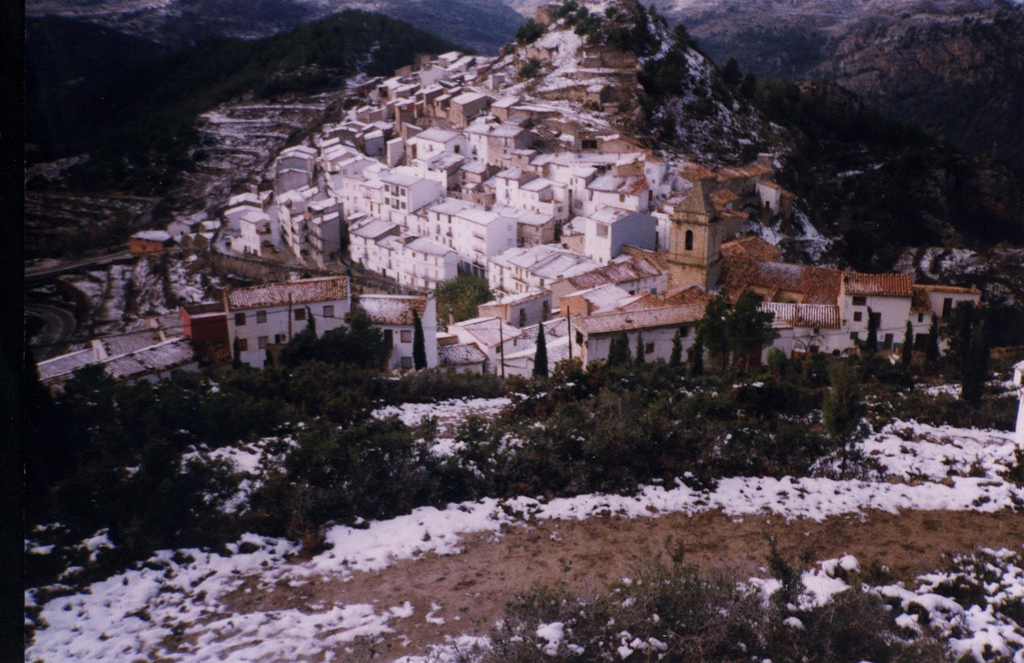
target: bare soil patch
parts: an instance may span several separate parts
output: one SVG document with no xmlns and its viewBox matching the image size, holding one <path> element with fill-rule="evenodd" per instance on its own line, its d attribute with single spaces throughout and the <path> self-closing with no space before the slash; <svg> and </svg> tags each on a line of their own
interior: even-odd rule
<svg viewBox="0 0 1024 663">
<path fill-rule="evenodd" d="M 428 555 L 419 559 L 399 562 L 380 572 L 356 574 L 351 580 L 325 581 L 292 588 L 283 582 L 270 592 L 240 590 L 225 598 L 231 608 L 239 611 L 297 609 L 313 604 L 376 603 L 381 610 L 410 601 L 416 609 L 412 618 L 391 620 L 395 631 L 371 648 L 360 648 L 360 659 L 383 654 L 386 661 L 403 655 L 424 653 L 428 645 L 442 642 L 447 635 L 484 635 L 502 614 L 507 601 L 536 583 L 565 584 L 584 592 L 630 575 L 632 566 L 650 556 L 664 552 L 667 536 L 683 543 L 687 561 L 705 570 L 725 570 L 740 578 L 768 575 L 763 563 L 769 550 L 768 537 L 774 537 L 781 553 L 795 564 L 806 568 L 816 561 L 852 553 L 863 565 L 878 564 L 888 567 L 896 579 L 907 580 L 942 566 L 944 555 L 969 552 L 977 547 L 1005 547 L 1018 550 L 1024 543 L 1024 515 L 1007 512 L 988 514 L 969 512 L 910 512 L 895 514 L 876 512 L 832 518 L 824 522 L 763 516 L 736 518 L 715 511 L 692 516 L 673 514 L 647 519 L 596 517 L 581 521 L 543 521 L 531 527 L 513 527 L 500 536 L 481 534 L 464 538 L 462 554 L 451 556 Z M 442 607 L 430 616 L 444 619 L 443 625 L 426 621 L 434 603 Z"/>
</svg>

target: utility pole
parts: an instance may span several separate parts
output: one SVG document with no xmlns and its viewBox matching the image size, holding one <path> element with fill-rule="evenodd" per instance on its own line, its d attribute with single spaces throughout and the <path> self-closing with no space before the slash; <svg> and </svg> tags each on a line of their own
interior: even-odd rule
<svg viewBox="0 0 1024 663">
<path fill-rule="evenodd" d="M 567 330 L 569 338 L 568 349 L 570 363 L 572 359 L 572 343 L 571 316 L 571 312 L 567 312 Z"/>
<path fill-rule="evenodd" d="M 292 295 L 290 292 L 288 295 L 288 337 L 289 343 L 292 339 L 292 320 L 293 316 L 292 311 Z"/>
<path fill-rule="evenodd" d="M 499 329 L 499 351 L 501 359 L 501 376 L 504 380 L 505 376 L 504 353 L 503 336 L 503 327 L 501 318 L 497 318 Z"/>
</svg>

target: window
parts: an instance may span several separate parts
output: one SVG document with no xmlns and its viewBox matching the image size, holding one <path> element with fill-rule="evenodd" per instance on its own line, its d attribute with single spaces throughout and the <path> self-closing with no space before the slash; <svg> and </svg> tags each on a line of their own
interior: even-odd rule
<svg viewBox="0 0 1024 663">
<path fill-rule="evenodd" d="M 259 325 L 267 322 L 267 310 L 260 310 L 256 312 L 256 321 Z"/>
<path fill-rule="evenodd" d="M 323 308 L 323 318 L 334 318 L 334 305 L 325 305 Z"/>
<path fill-rule="evenodd" d="M 412 343 L 412 330 L 401 330 L 400 335 L 400 341 L 403 343 Z"/>
<path fill-rule="evenodd" d="M 645 346 L 645 354 L 652 354 L 655 350 L 655 345 L 652 341 L 651 343 L 646 343 Z"/>
<path fill-rule="evenodd" d="M 855 322 L 859 322 L 862 321 L 863 316 L 862 312 L 856 312 L 853 314 L 853 318 Z"/>
<path fill-rule="evenodd" d="M 576 342 L 578 345 L 582 345 L 584 341 L 584 338 L 582 333 L 578 331 L 576 333 Z"/>
<path fill-rule="evenodd" d="M 306 319 L 306 312 L 304 308 L 294 309 L 294 319 L 297 321 L 301 321 Z"/>
<path fill-rule="evenodd" d="M 625 195 L 623 194 L 619 194 L 619 201 L 620 203 L 625 202 Z"/>
<path fill-rule="evenodd" d="M 866 296 L 854 296 L 852 299 L 852 304 L 855 306 L 862 306 L 866 305 Z"/>
<path fill-rule="evenodd" d="M 286 342 L 286 338 L 285 334 L 276 334 L 275 337 L 275 344 L 283 344 Z"/>
<path fill-rule="evenodd" d="M 526 313 L 525 309 L 520 309 L 518 316 L 518 327 L 526 327 Z"/>
<path fill-rule="evenodd" d="M 606 238 L 608 237 L 608 227 L 606 224 L 598 223 L 596 229 L 597 237 Z"/>
<path fill-rule="evenodd" d="M 247 351 L 248 349 L 248 339 L 247 339 L 242 338 L 238 339 L 240 352 L 241 351 Z"/>
<path fill-rule="evenodd" d="M 919 313 L 917 317 L 917 322 L 922 324 L 924 317 L 923 313 Z"/>
<path fill-rule="evenodd" d="M 944 319 L 948 319 L 952 313 L 953 307 L 953 302 L 952 298 L 945 298 L 943 302 L 942 317 Z"/>
<path fill-rule="evenodd" d="M 693 233 L 691 230 L 687 230 L 685 234 L 685 240 L 684 249 L 687 251 L 691 251 L 693 248 Z"/>
<path fill-rule="evenodd" d="M 679 328 L 679 333 L 681 338 L 685 338 L 688 337 L 689 331 L 689 327 L 684 326 L 684 327 Z"/>
<path fill-rule="evenodd" d="M 850 340 L 857 341 L 859 340 L 859 333 L 857 332 L 850 332 Z"/>
<path fill-rule="evenodd" d="M 409 369 L 413 368 L 413 358 L 409 356 L 403 356 L 400 360 L 401 368 L 405 369 Z"/>
<path fill-rule="evenodd" d="M 235 326 L 245 326 L 246 322 L 246 317 L 245 313 L 235 313 Z"/>
<path fill-rule="evenodd" d="M 267 347 L 269 336 L 261 336 L 257 338 L 258 342 L 258 349 L 264 349 Z"/>
</svg>

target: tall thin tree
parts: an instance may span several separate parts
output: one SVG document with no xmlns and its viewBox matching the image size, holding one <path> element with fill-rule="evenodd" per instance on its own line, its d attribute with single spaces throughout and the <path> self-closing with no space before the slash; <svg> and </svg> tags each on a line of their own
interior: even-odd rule
<svg viewBox="0 0 1024 663">
<path fill-rule="evenodd" d="M 413 359 L 415 370 L 421 370 L 427 368 L 427 358 L 425 348 L 425 337 L 421 319 L 419 318 L 418 314 L 414 309 L 413 314 L 414 333 L 413 346 Z"/>
<path fill-rule="evenodd" d="M 909 371 L 912 363 L 913 347 L 913 330 L 911 322 L 908 320 L 906 324 L 905 334 L 903 344 L 901 358 L 902 365 L 904 369 Z"/>
<path fill-rule="evenodd" d="M 548 361 L 543 323 L 540 323 L 533 369 L 533 377 L 547 378 L 549 373 L 548 365 Z"/>
</svg>

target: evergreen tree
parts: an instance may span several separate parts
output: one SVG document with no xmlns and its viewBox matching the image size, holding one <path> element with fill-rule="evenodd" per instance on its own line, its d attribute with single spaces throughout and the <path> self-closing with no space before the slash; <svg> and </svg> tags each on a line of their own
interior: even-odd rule
<svg viewBox="0 0 1024 663">
<path fill-rule="evenodd" d="M 425 340 L 423 326 L 417 312 L 414 309 L 413 314 L 414 329 L 413 350 L 413 356 L 414 366 L 416 370 L 421 370 L 427 368 L 427 358 L 425 348 Z"/>
<path fill-rule="evenodd" d="M 905 334 L 902 350 L 901 360 L 903 368 L 909 371 L 912 363 L 913 345 L 913 330 L 911 322 L 907 320 Z"/>
<path fill-rule="evenodd" d="M 864 348 L 869 355 L 877 352 L 878 344 L 878 326 L 877 319 L 870 306 L 867 310 L 868 320 L 867 339 Z"/>
<path fill-rule="evenodd" d="M 638 331 L 636 342 L 634 361 L 637 366 L 641 365 L 645 363 L 645 348 L 642 333 Z"/>
<path fill-rule="evenodd" d="M 748 99 L 752 99 L 755 97 L 757 89 L 757 77 L 752 73 L 747 73 L 739 89 L 741 94 Z"/>
<path fill-rule="evenodd" d="M 306 328 L 315 338 L 316 334 L 316 325 L 314 316 L 309 306 L 305 306 L 307 324 Z"/>
<path fill-rule="evenodd" d="M 961 378 L 969 370 L 968 366 L 970 350 L 970 345 L 973 340 L 973 332 L 976 326 L 975 307 L 968 305 L 959 305 L 954 309 L 951 323 L 948 327 L 949 335 L 949 345 L 946 356 Z"/>
<path fill-rule="evenodd" d="M 722 71 L 722 75 L 723 81 L 731 87 L 735 87 L 739 85 L 743 79 L 743 76 L 738 61 L 734 58 L 730 57 Z"/>
<path fill-rule="evenodd" d="M 748 368 L 751 356 L 776 339 L 779 334 L 772 326 L 774 312 L 759 310 L 760 297 L 750 290 L 746 290 L 726 317 L 725 322 L 726 340 L 736 359 L 742 357 L 744 368 Z"/>
<path fill-rule="evenodd" d="M 938 361 L 939 355 L 939 347 L 938 343 L 939 335 L 939 325 L 937 317 L 933 312 L 928 335 L 926 349 L 926 361 L 929 365 L 933 365 Z"/>
<path fill-rule="evenodd" d="M 548 361 L 544 331 L 544 325 L 540 322 L 533 371 L 533 377 L 548 378 Z"/>
<path fill-rule="evenodd" d="M 681 332 L 678 328 L 673 336 L 672 349 L 669 361 L 669 365 L 673 367 L 680 367 L 682 360 L 682 337 Z"/>
<path fill-rule="evenodd" d="M 722 370 L 726 368 L 728 359 L 729 341 L 726 330 L 726 320 L 731 308 L 729 301 L 723 294 L 719 294 L 707 304 L 703 318 L 697 324 L 698 332 L 709 352 L 719 357 Z"/>
<path fill-rule="evenodd" d="M 265 353 L 265 362 L 264 367 L 271 367 L 274 363 L 274 357 L 269 347 L 267 347 Z"/>
<path fill-rule="evenodd" d="M 831 386 L 823 401 L 822 407 L 823 423 L 826 431 L 842 449 L 842 468 L 845 476 L 849 449 L 855 441 L 860 422 L 866 411 L 861 395 L 856 372 L 847 363 L 838 363 L 829 370 Z"/>
<path fill-rule="evenodd" d="M 704 363 L 703 359 L 704 351 L 704 342 L 702 334 L 698 331 L 691 350 L 691 356 L 689 372 L 692 377 L 698 377 L 704 374 Z"/>
<path fill-rule="evenodd" d="M 610 345 L 608 358 L 607 362 L 609 366 L 614 366 L 625 365 L 629 363 L 630 357 L 628 337 L 624 331 L 613 338 Z"/>
<path fill-rule="evenodd" d="M 238 369 L 242 367 L 241 352 L 241 342 L 240 338 L 236 336 L 233 342 L 232 349 L 233 349 L 232 366 L 233 369 Z"/>
</svg>

